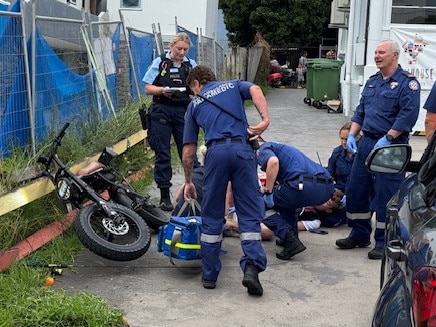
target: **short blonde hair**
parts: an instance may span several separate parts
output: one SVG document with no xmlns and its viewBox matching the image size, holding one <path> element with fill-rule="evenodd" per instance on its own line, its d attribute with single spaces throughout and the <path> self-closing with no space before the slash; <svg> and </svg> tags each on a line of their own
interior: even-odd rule
<svg viewBox="0 0 436 327">
<path fill-rule="evenodd" d="M 173 38 L 170 43 L 170 46 L 172 46 L 176 43 L 180 41 L 184 41 L 184 42 L 188 43 L 189 46 L 191 46 L 191 41 L 189 37 L 186 33 L 182 32 L 177 34 L 173 37 Z"/>
</svg>

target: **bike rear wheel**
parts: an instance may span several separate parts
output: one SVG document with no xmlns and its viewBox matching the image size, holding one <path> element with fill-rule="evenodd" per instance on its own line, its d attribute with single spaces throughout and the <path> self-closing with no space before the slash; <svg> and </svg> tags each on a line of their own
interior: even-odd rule
<svg viewBox="0 0 436 327">
<path fill-rule="evenodd" d="M 164 214 L 161 209 L 156 207 L 156 206 L 149 204 L 145 204 L 138 209 L 136 211 L 146 222 L 149 227 L 155 230 L 159 230 L 159 227 L 163 226 L 169 223 L 170 219 L 170 217 Z"/>
<path fill-rule="evenodd" d="M 112 217 L 108 217 L 104 210 L 95 203 L 80 209 L 75 220 L 74 225 L 77 236 L 84 246 L 94 253 L 105 258 L 116 261 L 128 261 L 137 259 L 146 253 L 149 248 L 151 240 L 150 232 L 148 226 L 140 216 L 132 210 L 124 206 L 114 203 L 109 202 L 104 204 L 121 219 L 118 223 Z"/>
<path fill-rule="evenodd" d="M 128 193 L 125 188 L 121 188 L 117 187 L 109 190 L 111 200 L 133 210 L 142 217 L 148 226 L 154 230 L 158 230 L 162 226 L 168 224 L 170 217 L 165 214 L 162 210 L 149 202 L 148 198 L 144 196 L 138 199 L 134 192 Z M 141 205 L 137 207 L 133 208 L 135 203 L 141 203 Z"/>
</svg>

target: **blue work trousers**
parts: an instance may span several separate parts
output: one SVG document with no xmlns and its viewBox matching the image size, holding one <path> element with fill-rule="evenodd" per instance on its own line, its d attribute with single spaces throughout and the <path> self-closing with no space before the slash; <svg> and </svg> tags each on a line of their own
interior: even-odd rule
<svg viewBox="0 0 436 327">
<path fill-rule="evenodd" d="M 310 181 L 305 180 L 301 182 L 297 180 L 295 181 L 289 182 L 276 186 L 273 191 L 273 197 L 275 205 L 273 209 L 278 212 L 264 219 L 263 222 L 268 228 L 272 230 L 277 237 L 284 240 L 287 232 L 290 228 L 297 236 L 298 234 L 296 209 L 307 206 L 314 206 L 322 204 L 328 201 L 334 192 L 334 187 L 333 183 L 326 183 Z M 302 189 L 298 184 L 302 183 Z"/>
<path fill-rule="evenodd" d="M 243 272 L 248 259 L 261 271 L 265 270 L 267 262 L 266 255 L 261 243 L 261 233 L 260 222 L 264 215 L 265 209 L 259 187 L 255 154 L 251 146 L 245 143 L 231 143 L 229 138 L 225 144 L 214 144 L 208 148 L 205 160 L 205 172 L 203 184 L 202 223 L 201 251 L 203 279 L 210 280 L 217 280 L 221 267 L 220 255 L 225 209 L 225 202 L 227 185 L 230 180 L 238 221 L 238 226 L 243 254 L 240 260 L 240 266 Z"/>
<path fill-rule="evenodd" d="M 173 106 L 159 103 L 155 103 L 150 107 L 151 125 L 147 132 L 147 138 L 149 146 L 155 153 L 154 179 L 158 188 L 170 188 L 172 185 L 171 181 L 172 177 L 171 154 L 171 137 L 172 135 L 176 144 L 180 160 L 182 156 L 184 121 L 184 116 L 187 109 L 183 106 Z"/>
<path fill-rule="evenodd" d="M 366 159 L 368 155 L 374 147 L 378 139 L 363 136 L 358 143 L 358 153 L 355 157 L 346 191 L 346 207 L 348 223 L 352 229 L 349 237 L 356 241 L 366 243 L 370 242 L 370 236 L 372 231 L 371 220 L 372 213 L 376 212 L 376 227 L 374 236 L 376 242 L 375 247 L 383 247 L 385 238 L 386 213 L 386 206 L 391 197 L 396 193 L 406 174 L 387 174 L 373 173 L 369 172 L 365 164 Z M 400 137 L 398 142 L 407 143 L 407 137 Z"/>
</svg>

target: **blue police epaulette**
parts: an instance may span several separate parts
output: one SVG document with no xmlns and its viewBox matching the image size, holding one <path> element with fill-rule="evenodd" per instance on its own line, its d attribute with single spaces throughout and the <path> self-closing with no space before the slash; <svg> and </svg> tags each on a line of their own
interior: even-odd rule
<svg viewBox="0 0 436 327">
<path fill-rule="evenodd" d="M 376 77 L 378 75 L 382 73 L 379 71 L 378 72 L 374 74 L 369 77 L 370 78 Z"/>
</svg>

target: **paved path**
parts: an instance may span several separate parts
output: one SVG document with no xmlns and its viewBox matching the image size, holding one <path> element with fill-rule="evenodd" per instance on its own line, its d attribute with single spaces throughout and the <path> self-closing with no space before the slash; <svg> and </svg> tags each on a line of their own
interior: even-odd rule
<svg viewBox="0 0 436 327">
<path fill-rule="evenodd" d="M 73 272 L 66 270 L 64 275 L 58 277 L 55 285 L 71 291 L 87 291 L 103 297 L 116 307 L 123 309 L 130 324 L 135 327 L 150 326 L 243 326 L 350 327 L 370 327 L 373 307 L 378 295 L 380 262 L 367 260 L 368 249 L 340 250 L 335 247 L 335 240 L 349 235 L 349 227 L 343 226 L 328 230 L 328 235 L 320 235 L 302 231 L 300 237 L 308 249 L 287 262 L 275 258 L 276 247 L 274 242 L 263 242 L 268 258 L 268 269 L 259 276 L 264 288 L 264 294 L 261 298 L 249 297 L 241 284 L 242 274 L 238 264 L 241 251 L 238 238 L 225 238 L 222 248 L 228 252 L 222 256 L 223 267 L 215 291 L 202 288 L 200 275 L 185 275 L 172 266 L 166 257 L 156 252 L 156 240 L 154 234 L 150 249 L 143 257 L 132 262 L 122 263 L 105 260 L 86 250 L 76 258 L 76 264 L 84 267 L 76 267 Z M 326 165 L 332 148 L 339 144 L 338 130 L 348 117 L 307 106 L 303 101 L 305 90 L 291 89 L 274 89 L 267 95 L 272 123 L 264 136 L 267 140 L 285 142 L 301 149 L 311 158 Z M 411 143 L 415 147 L 414 155 L 419 157 L 425 145 L 425 137 L 413 136 Z M 174 177 L 174 192 L 182 180 L 181 169 L 177 168 Z M 257 122 L 258 118 L 255 108 L 248 108 L 249 121 Z M 151 189 L 151 195 L 157 199 L 157 189 Z"/>
</svg>

